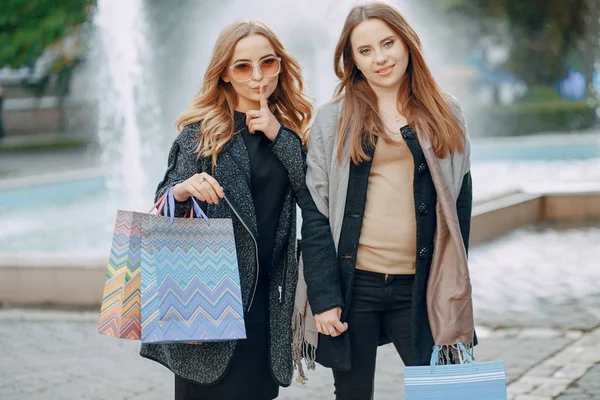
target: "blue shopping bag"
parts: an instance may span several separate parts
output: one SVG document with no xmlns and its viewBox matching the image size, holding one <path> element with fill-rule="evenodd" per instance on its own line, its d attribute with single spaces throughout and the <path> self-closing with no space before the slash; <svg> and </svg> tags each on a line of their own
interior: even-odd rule
<svg viewBox="0 0 600 400">
<path fill-rule="evenodd" d="M 471 356 L 463 345 L 459 343 L 459 348 L 468 363 L 464 364 L 436 365 L 440 347 L 435 345 L 430 366 L 405 367 L 405 400 L 507 400 L 505 365 L 503 361 L 474 362 Z"/>
<path fill-rule="evenodd" d="M 193 198 L 191 202 L 197 218 L 179 218 L 174 217 L 175 202 L 171 188 L 167 193 L 167 199 L 164 206 L 164 216 L 149 216 L 142 221 L 141 276 L 141 339 L 143 343 L 172 342 L 206 342 L 245 339 L 246 335 L 238 266 L 232 220 L 227 218 L 209 220 Z"/>
</svg>

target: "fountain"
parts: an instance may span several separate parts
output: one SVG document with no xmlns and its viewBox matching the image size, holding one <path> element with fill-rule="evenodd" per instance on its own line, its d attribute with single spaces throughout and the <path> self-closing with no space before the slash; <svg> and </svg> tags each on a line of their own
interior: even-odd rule
<svg viewBox="0 0 600 400">
<path fill-rule="evenodd" d="M 217 7 L 194 1 L 129 0 L 118 4 L 112 0 L 99 0 L 93 22 L 94 32 L 85 78 L 92 83 L 98 113 L 97 135 L 102 162 L 99 170 L 79 171 L 26 184 L 10 185 L 0 183 L 0 266 L 53 265 L 90 265 L 102 272 L 109 252 L 115 215 L 118 209 L 146 210 L 151 203 L 155 188 L 165 170 L 167 153 L 177 133 L 173 125 L 177 115 L 184 110 L 199 87 L 212 47 L 221 28 L 241 16 L 263 20 L 276 30 L 289 50 L 303 65 L 307 89 L 317 107 L 330 99 L 337 83 L 332 68 L 333 50 L 344 19 L 354 0 L 308 0 L 300 2 L 226 0 Z M 588 135 L 570 137 L 568 147 L 563 136 L 536 138 L 523 145 L 507 138 L 506 145 L 473 143 L 474 198 L 478 201 L 513 190 L 522 190 L 531 184 L 541 182 L 600 181 L 600 145 Z M 399 7 L 421 36 L 430 65 L 442 88 L 452 87 L 452 79 L 443 73 L 447 55 L 432 33 L 432 23 L 413 1 L 399 0 L 389 2 Z M 528 162 L 534 153 L 540 155 L 535 163 Z M 552 145 L 554 153 L 539 150 Z M 577 161 L 552 161 L 572 157 Z"/>
</svg>

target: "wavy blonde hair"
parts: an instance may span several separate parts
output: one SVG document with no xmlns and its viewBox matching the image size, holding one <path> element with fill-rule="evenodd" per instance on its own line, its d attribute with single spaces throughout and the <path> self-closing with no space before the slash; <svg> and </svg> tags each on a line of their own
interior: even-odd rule
<svg viewBox="0 0 600 400">
<path fill-rule="evenodd" d="M 405 44 L 409 53 L 409 62 L 398 93 L 398 101 L 409 124 L 428 136 L 431 141 L 436 156 L 443 158 L 454 151 L 463 151 L 463 141 L 465 136 L 456 118 L 450 109 L 445 96 L 433 77 L 424 59 L 420 39 L 404 18 L 394 7 L 382 2 L 370 2 L 353 7 L 348 15 L 335 50 L 334 63 L 335 74 L 341 80 L 336 90 L 336 96 L 345 98 L 343 110 L 338 123 L 338 161 L 342 158 L 343 145 L 347 136 L 351 135 L 350 157 L 355 164 L 369 159 L 363 145 L 374 146 L 376 137 L 381 137 L 385 140 L 389 140 L 377 111 L 378 103 L 375 93 L 355 64 L 350 39 L 351 34 L 355 27 L 368 19 L 377 18 L 387 24 Z"/>
<path fill-rule="evenodd" d="M 264 36 L 270 43 L 281 60 L 281 70 L 277 87 L 269 99 L 270 109 L 280 123 L 296 132 L 305 145 L 306 127 L 312 116 L 312 106 L 304 92 L 304 86 L 300 63 L 286 51 L 281 41 L 273 30 L 261 21 L 251 20 L 238 20 L 224 29 L 218 37 L 200 89 L 189 107 L 176 119 L 176 127 L 180 132 L 185 126 L 201 121 L 201 129 L 196 150 L 197 157 L 211 157 L 213 166 L 216 165 L 217 156 L 234 134 L 234 110 L 236 103 L 236 94 L 232 86 L 221 79 L 225 73 L 238 41 L 251 35 L 258 34 Z"/>
</svg>

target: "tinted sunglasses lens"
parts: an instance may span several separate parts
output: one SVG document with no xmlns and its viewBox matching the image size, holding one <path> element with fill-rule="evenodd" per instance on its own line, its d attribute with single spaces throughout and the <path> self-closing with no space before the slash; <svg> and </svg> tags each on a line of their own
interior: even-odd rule
<svg viewBox="0 0 600 400">
<path fill-rule="evenodd" d="M 269 58 L 261 61 L 260 66 L 261 71 L 264 76 L 267 77 L 272 77 L 276 75 L 280 72 L 280 61 L 276 58 Z"/>
<path fill-rule="evenodd" d="M 251 64 L 249 63 L 237 63 L 239 64 L 235 64 L 232 70 L 233 76 L 237 81 L 246 81 L 251 79 L 253 72 L 253 68 Z"/>
</svg>

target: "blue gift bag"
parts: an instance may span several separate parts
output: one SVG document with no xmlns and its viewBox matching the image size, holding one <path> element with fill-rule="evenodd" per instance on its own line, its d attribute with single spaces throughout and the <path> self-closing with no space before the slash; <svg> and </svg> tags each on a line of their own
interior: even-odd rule
<svg viewBox="0 0 600 400">
<path fill-rule="evenodd" d="M 191 202 L 197 218 L 175 218 L 175 201 L 171 187 L 167 194 L 165 205 L 165 216 L 149 216 L 142 223 L 141 274 L 141 339 L 143 343 L 166 342 L 206 342 L 245 339 L 246 335 L 236 248 L 232 222 L 230 218 L 209 220 L 193 198 Z"/>
<path fill-rule="evenodd" d="M 430 366 L 405 367 L 405 400 L 507 400 L 505 365 L 503 361 L 475 362 L 462 344 L 459 344 L 459 348 L 468 363 L 464 364 L 437 365 L 439 346 L 434 348 Z"/>
</svg>

